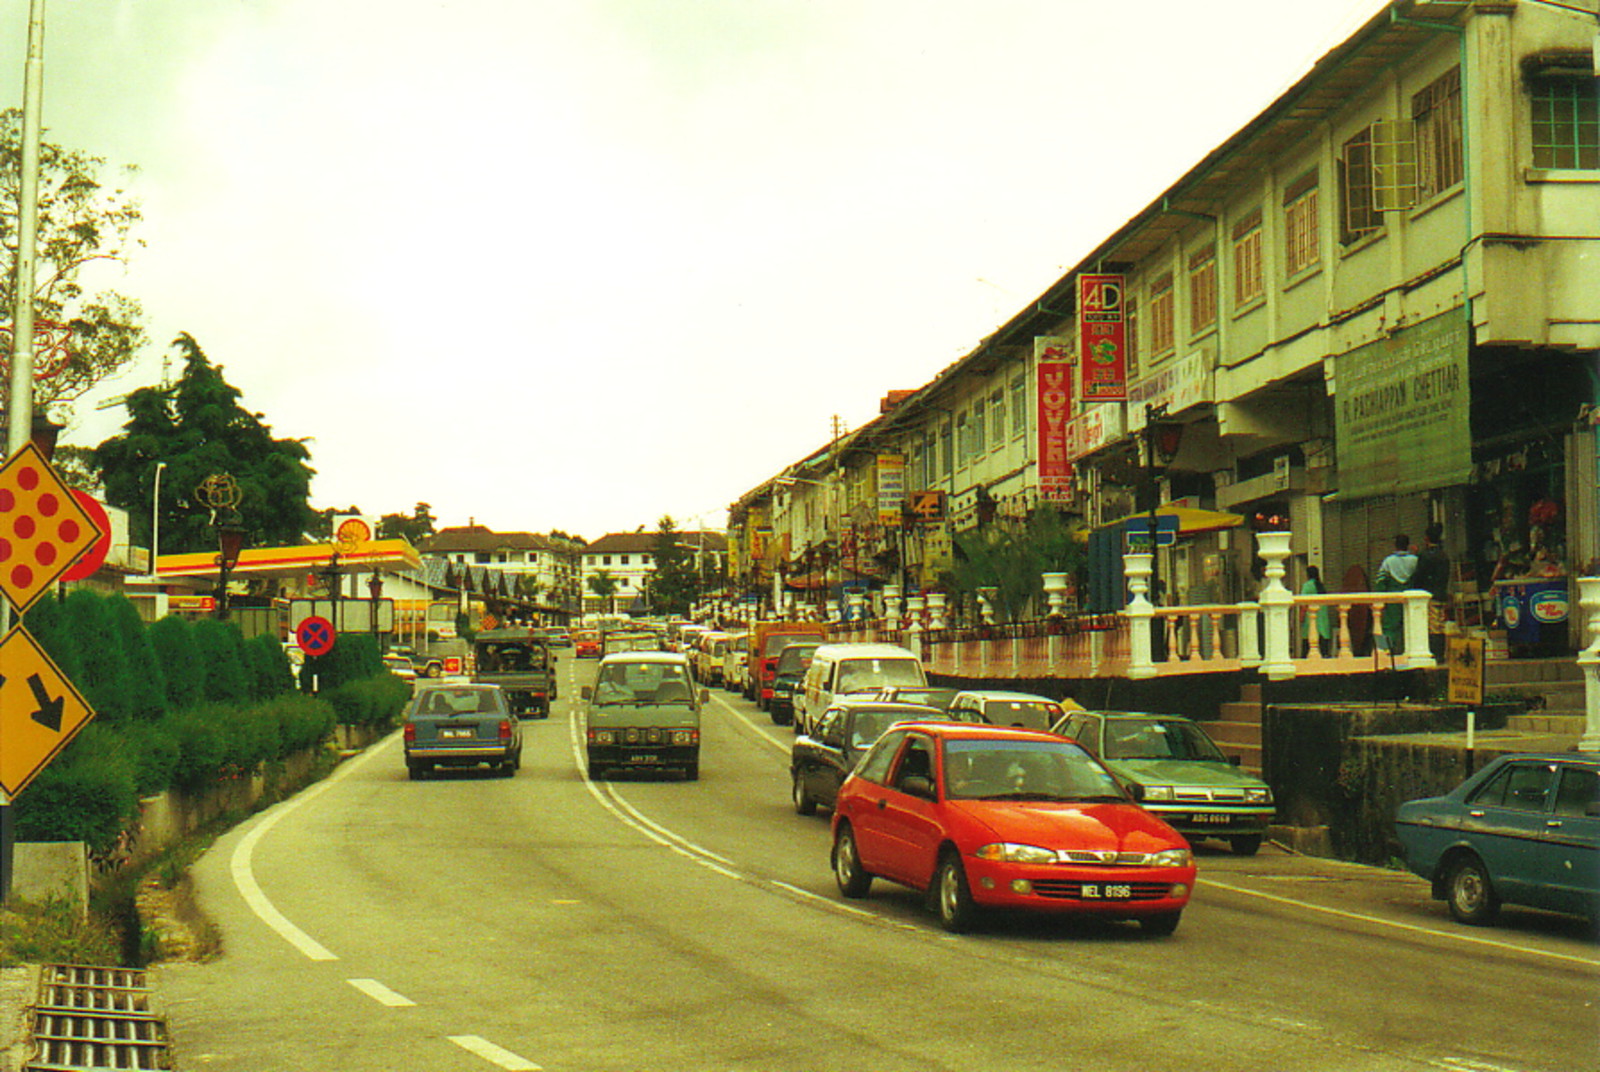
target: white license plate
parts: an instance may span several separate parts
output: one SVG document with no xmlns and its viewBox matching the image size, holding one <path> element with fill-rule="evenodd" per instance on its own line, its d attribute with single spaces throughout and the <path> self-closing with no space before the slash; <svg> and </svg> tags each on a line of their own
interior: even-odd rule
<svg viewBox="0 0 1600 1072">
<path fill-rule="evenodd" d="M 439 733 L 440 738 L 446 740 L 465 739 L 469 739 L 473 737 L 474 733 L 473 729 L 459 728 L 442 728 Z"/>
<path fill-rule="evenodd" d="M 1082 887 L 1082 899 L 1126 899 L 1132 896 L 1131 886 L 1127 884 L 1099 884 L 1085 883 Z"/>
<path fill-rule="evenodd" d="M 653 764 L 659 762 L 659 757 L 654 754 L 634 754 L 627 757 L 628 763 L 643 764 Z"/>
<path fill-rule="evenodd" d="M 1199 813 L 1191 816 L 1191 821 L 1197 824 L 1228 825 L 1232 820 L 1231 816 L 1224 814 L 1211 814 Z"/>
</svg>

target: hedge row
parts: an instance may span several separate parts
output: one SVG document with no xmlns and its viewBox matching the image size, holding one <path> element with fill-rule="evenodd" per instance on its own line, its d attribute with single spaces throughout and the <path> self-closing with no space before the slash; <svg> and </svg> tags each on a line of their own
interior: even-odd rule
<svg viewBox="0 0 1600 1072">
<path fill-rule="evenodd" d="M 48 596 L 27 613 L 26 626 L 95 710 L 96 717 L 34 781 L 16 802 L 17 831 L 22 841 L 82 840 L 95 852 L 107 852 L 138 813 L 138 799 L 172 787 L 193 793 L 317 745 L 330 734 L 335 722 L 383 726 L 399 715 L 409 694 L 409 685 L 384 669 L 373 637 L 346 637 L 318 666 L 321 695 L 299 694 L 285 650 L 272 635 L 245 640 L 234 623 L 168 617 L 146 626 L 128 599 L 76 589 L 61 601 Z"/>
</svg>

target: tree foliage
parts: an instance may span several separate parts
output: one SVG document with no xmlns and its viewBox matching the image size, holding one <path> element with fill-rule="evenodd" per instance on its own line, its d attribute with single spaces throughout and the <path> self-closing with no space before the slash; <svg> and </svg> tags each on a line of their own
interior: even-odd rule
<svg viewBox="0 0 1600 1072">
<path fill-rule="evenodd" d="M 1079 533 L 1052 509 L 1039 509 L 1025 521 L 998 520 L 980 528 L 960 533 L 956 536 L 956 559 L 948 580 L 955 591 L 972 595 L 980 587 L 996 587 L 997 612 L 1001 620 L 1015 620 L 1023 616 L 1029 604 L 1042 594 L 1042 575 L 1047 572 L 1076 573 L 1085 561 L 1086 550 Z"/>
<path fill-rule="evenodd" d="M 160 486 L 161 551 L 171 554 L 215 549 L 214 513 L 196 491 L 208 475 L 230 473 L 241 492 L 237 518 L 247 532 L 247 546 L 299 545 L 316 516 L 307 504 L 311 479 L 310 454 L 303 440 L 273 438 L 260 413 L 251 413 L 238 404 L 242 393 L 224 379 L 222 366 L 213 365 L 192 337 L 184 333 L 173 342 L 186 359 L 183 374 L 171 387 L 146 387 L 132 393 L 125 402 L 129 417 L 122 434 L 103 442 L 94 452 L 110 504 L 128 509 L 133 540 L 147 539 L 157 466 L 166 463 Z"/>
<path fill-rule="evenodd" d="M 685 616 L 704 589 L 704 578 L 700 575 L 694 555 L 682 542 L 674 519 L 670 515 L 660 518 L 653 546 L 654 570 L 650 577 L 650 605 L 653 613 Z"/>
<path fill-rule="evenodd" d="M 71 402 L 131 360 L 146 340 L 138 302 L 113 292 L 87 294 L 79 278 L 84 267 L 96 261 L 123 261 L 135 226 L 142 218 L 139 206 L 123 188 L 103 184 L 99 177 L 104 159 L 41 142 L 34 305 L 36 325 L 56 324 L 67 337 L 60 369 L 36 383 L 34 401 L 40 409 Z M 0 269 L 0 316 L 8 333 L 14 307 L 20 195 L 21 111 L 9 108 L 0 113 L 0 243 L 6 254 Z M 0 346 L 0 402 L 9 395 L 9 345 Z"/>
<path fill-rule="evenodd" d="M 381 515 L 378 525 L 378 534 L 380 538 L 404 538 L 413 545 L 417 545 L 425 538 L 434 534 L 436 519 L 431 512 L 431 505 L 425 502 L 417 502 L 410 516 L 398 513 Z"/>
</svg>

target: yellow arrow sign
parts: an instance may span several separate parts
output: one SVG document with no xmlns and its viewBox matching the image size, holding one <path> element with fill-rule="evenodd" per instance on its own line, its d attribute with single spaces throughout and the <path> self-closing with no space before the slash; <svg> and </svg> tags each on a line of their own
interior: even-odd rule
<svg viewBox="0 0 1600 1072">
<path fill-rule="evenodd" d="M 0 789 L 12 800 L 63 749 L 95 713 L 40 646 L 20 624 L 11 629 L 0 642 Z"/>
</svg>

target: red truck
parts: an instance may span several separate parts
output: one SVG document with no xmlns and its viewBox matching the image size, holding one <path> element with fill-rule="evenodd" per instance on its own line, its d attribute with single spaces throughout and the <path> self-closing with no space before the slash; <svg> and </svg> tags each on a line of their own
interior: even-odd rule
<svg viewBox="0 0 1600 1072">
<path fill-rule="evenodd" d="M 750 624 L 748 637 L 749 649 L 749 697 L 755 700 L 761 709 L 767 710 L 772 697 L 772 687 L 778 655 L 786 645 L 802 642 L 822 643 L 827 641 L 827 629 L 824 623 L 789 621 L 761 621 Z"/>
</svg>

